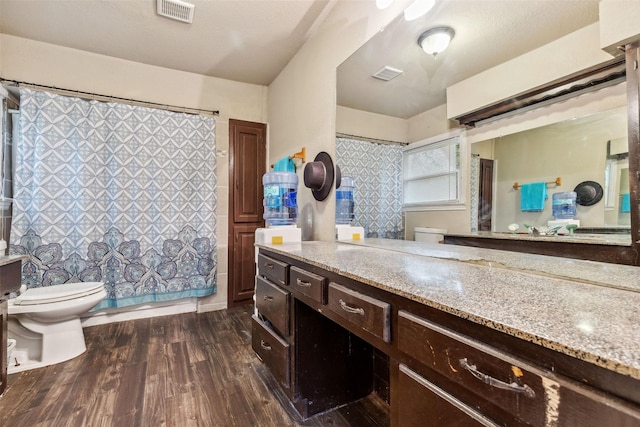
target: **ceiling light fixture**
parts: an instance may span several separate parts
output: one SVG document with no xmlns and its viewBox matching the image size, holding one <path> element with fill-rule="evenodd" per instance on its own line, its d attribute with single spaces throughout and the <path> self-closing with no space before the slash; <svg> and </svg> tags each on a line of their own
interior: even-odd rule
<svg viewBox="0 0 640 427">
<path fill-rule="evenodd" d="M 378 9 L 382 9 L 381 10 L 386 8 L 392 4 L 394 0 L 376 0 L 376 5 Z"/>
<path fill-rule="evenodd" d="M 432 9 L 435 4 L 435 0 L 416 0 L 409 6 L 404 10 L 404 19 L 407 21 L 411 21 L 416 19 L 424 15 Z"/>
<path fill-rule="evenodd" d="M 418 39 L 418 44 L 426 53 L 434 56 L 435 57 L 447 48 L 450 42 L 453 38 L 455 34 L 454 30 L 452 28 L 443 26 L 429 29 L 422 33 Z"/>
</svg>

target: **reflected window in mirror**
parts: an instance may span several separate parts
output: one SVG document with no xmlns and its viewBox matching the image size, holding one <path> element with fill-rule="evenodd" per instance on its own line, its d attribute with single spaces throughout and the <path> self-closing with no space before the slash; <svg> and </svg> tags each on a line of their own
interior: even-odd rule
<svg viewBox="0 0 640 427">
<path fill-rule="evenodd" d="M 404 208 L 410 210 L 432 209 L 464 203 L 462 182 L 466 179 L 462 165 L 462 139 L 460 135 L 450 136 L 436 137 L 410 144 L 404 149 L 403 158 L 403 172 Z"/>
<path fill-rule="evenodd" d="M 378 143 L 352 137 L 336 137 L 336 163 L 340 168 L 342 176 L 348 176 L 354 178 L 355 182 L 354 195 L 354 219 L 351 225 L 364 227 L 366 238 L 377 238 L 402 239 L 404 235 L 402 208 L 402 145 L 389 143 Z"/>
<path fill-rule="evenodd" d="M 630 200 L 628 146 L 627 137 L 613 138 L 607 142 L 604 189 L 605 207 L 605 219 L 610 223 L 617 222 L 618 225 L 630 225 Z"/>
</svg>

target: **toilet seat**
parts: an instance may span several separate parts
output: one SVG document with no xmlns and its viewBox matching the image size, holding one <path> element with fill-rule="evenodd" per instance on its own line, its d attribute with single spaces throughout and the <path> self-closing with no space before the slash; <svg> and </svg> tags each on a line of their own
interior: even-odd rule
<svg viewBox="0 0 640 427">
<path fill-rule="evenodd" d="M 36 305 L 52 303 L 75 299 L 90 295 L 104 291 L 104 284 L 101 282 L 80 282 L 76 283 L 70 283 L 59 286 L 55 285 L 44 287 L 28 289 L 17 297 L 11 300 L 13 305 Z"/>
</svg>

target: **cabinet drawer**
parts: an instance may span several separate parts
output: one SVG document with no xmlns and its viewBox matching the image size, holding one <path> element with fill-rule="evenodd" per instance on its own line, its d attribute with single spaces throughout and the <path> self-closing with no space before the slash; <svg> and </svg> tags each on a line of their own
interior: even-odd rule
<svg viewBox="0 0 640 427">
<path fill-rule="evenodd" d="M 545 425 L 546 400 L 540 369 L 521 363 L 508 355 L 422 318 L 401 310 L 398 314 L 398 349 L 433 369 L 501 409 L 521 420 L 535 426 Z M 487 412 L 489 402 L 486 406 L 478 408 Z"/>
<path fill-rule="evenodd" d="M 252 348 L 270 370 L 277 381 L 285 387 L 289 389 L 289 350 L 290 346 L 270 329 L 254 315 L 252 318 Z"/>
<path fill-rule="evenodd" d="M 328 297 L 328 308 L 335 313 L 348 320 L 357 326 L 371 333 L 387 342 L 391 342 L 390 331 L 390 313 L 391 309 L 390 304 L 355 291 L 333 282 L 329 284 Z"/>
<path fill-rule="evenodd" d="M 262 277 L 256 277 L 256 306 L 260 314 L 270 321 L 274 328 L 286 338 L 289 334 L 289 314 L 290 292 L 270 283 Z"/>
<path fill-rule="evenodd" d="M 482 411 L 497 421 L 505 421 L 490 407 L 494 406 L 531 426 L 599 426 L 603 425 L 640 426 L 640 409 L 571 379 L 557 375 L 517 359 L 505 353 L 407 312 L 398 311 L 398 346 L 400 350 L 459 384 L 486 402 L 475 405 Z"/>
<path fill-rule="evenodd" d="M 497 427 L 498 425 L 480 413 L 460 401 L 407 367 L 401 364 L 399 368 L 399 372 L 397 400 L 399 425 L 403 427 L 425 427 L 458 426 L 473 427 L 477 426 L 490 427 Z"/>
<path fill-rule="evenodd" d="M 288 271 L 289 265 L 283 262 L 275 260 L 262 254 L 258 254 L 258 271 L 260 276 L 265 276 L 275 283 L 286 286 L 288 277 Z"/>
<path fill-rule="evenodd" d="M 291 267 L 290 274 L 290 278 L 291 288 L 302 294 L 307 296 L 319 303 L 326 304 L 326 278 L 309 272 L 296 267 Z"/>
</svg>

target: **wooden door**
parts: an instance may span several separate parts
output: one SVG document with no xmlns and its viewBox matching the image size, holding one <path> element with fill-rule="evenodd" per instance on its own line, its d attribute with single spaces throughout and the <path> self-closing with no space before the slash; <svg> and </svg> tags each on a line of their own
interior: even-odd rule
<svg viewBox="0 0 640 427">
<path fill-rule="evenodd" d="M 479 231 L 491 231 L 492 227 L 492 201 L 493 179 L 493 171 L 494 161 L 489 159 L 480 159 L 479 184 L 478 228 Z"/>
<path fill-rule="evenodd" d="M 262 177 L 266 171 L 266 124 L 248 122 L 230 119 L 229 124 L 229 133 L 230 137 L 229 148 L 229 226 L 228 307 L 252 303 L 255 284 L 255 263 L 254 234 L 256 229 L 264 226 L 262 201 L 263 197 Z"/>
</svg>

